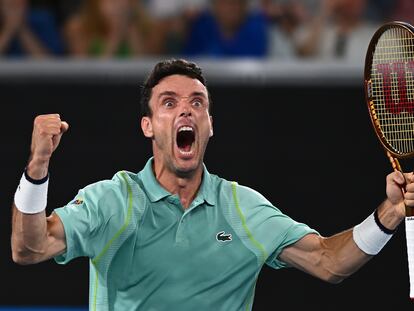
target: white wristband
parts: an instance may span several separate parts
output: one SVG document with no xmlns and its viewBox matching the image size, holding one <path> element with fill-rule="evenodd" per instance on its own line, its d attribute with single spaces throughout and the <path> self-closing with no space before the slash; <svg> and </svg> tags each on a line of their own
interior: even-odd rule
<svg viewBox="0 0 414 311">
<path fill-rule="evenodd" d="M 17 209 L 21 212 L 27 214 L 35 214 L 43 211 L 46 207 L 47 203 L 47 199 L 48 185 L 49 179 L 47 178 L 44 182 L 40 184 L 36 184 L 31 182 L 26 178 L 24 172 L 21 178 L 20 183 L 16 191 L 14 198 L 14 202 Z"/>
<path fill-rule="evenodd" d="M 387 234 L 381 230 L 375 221 L 374 214 L 373 212 L 371 215 L 366 218 L 363 222 L 354 227 L 353 232 L 353 238 L 358 247 L 364 252 L 369 255 L 374 255 L 378 254 L 381 250 L 391 238 L 393 234 Z"/>
</svg>

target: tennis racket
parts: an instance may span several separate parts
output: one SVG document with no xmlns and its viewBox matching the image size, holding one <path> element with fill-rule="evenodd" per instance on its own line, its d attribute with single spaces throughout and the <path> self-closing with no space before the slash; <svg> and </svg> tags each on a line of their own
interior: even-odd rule
<svg viewBox="0 0 414 311">
<path fill-rule="evenodd" d="M 399 160 L 414 157 L 414 27 L 406 23 L 400 22 L 392 22 L 383 25 L 375 32 L 368 47 L 365 62 L 365 88 L 366 100 L 373 127 L 395 171 L 402 171 Z M 413 209 L 406 207 L 406 216 L 405 223 L 408 261 L 410 288 L 410 298 L 414 301 L 414 214 Z"/>
</svg>

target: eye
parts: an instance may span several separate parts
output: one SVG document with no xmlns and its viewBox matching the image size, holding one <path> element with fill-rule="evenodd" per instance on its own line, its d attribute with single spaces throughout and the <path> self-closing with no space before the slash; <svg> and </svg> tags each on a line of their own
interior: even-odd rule
<svg viewBox="0 0 414 311">
<path fill-rule="evenodd" d="M 164 106 L 168 108 L 169 108 L 173 107 L 175 103 L 174 102 L 172 99 L 166 99 L 163 103 Z"/>
<path fill-rule="evenodd" d="M 193 106 L 196 107 L 202 107 L 203 105 L 203 101 L 199 99 L 195 99 L 192 103 Z"/>
</svg>

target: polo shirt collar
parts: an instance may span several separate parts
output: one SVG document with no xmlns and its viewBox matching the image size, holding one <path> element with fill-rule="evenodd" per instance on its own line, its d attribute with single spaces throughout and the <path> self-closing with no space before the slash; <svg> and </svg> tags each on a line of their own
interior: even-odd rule
<svg viewBox="0 0 414 311">
<path fill-rule="evenodd" d="M 162 187 L 157 180 L 154 175 L 153 168 L 153 156 L 147 162 L 144 168 L 140 173 L 142 175 L 143 185 L 147 194 L 147 195 L 151 202 L 155 202 L 160 200 L 172 194 Z M 206 201 L 207 204 L 211 205 L 215 205 L 216 201 L 214 191 L 212 185 L 212 177 L 203 163 L 203 173 L 202 182 L 199 190 L 197 194 L 195 199 Z"/>
</svg>

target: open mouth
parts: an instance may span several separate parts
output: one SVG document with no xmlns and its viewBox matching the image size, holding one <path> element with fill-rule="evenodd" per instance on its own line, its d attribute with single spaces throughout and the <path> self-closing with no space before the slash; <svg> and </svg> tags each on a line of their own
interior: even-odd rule
<svg viewBox="0 0 414 311">
<path fill-rule="evenodd" d="M 179 150 L 182 154 L 186 155 L 190 155 L 192 152 L 192 147 L 195 141 L 195 133 L 193 128 L 189 126 L 183 126 L 178 129 L 178 130 L 176 138 L 176 142 Z"/>
</svg>

